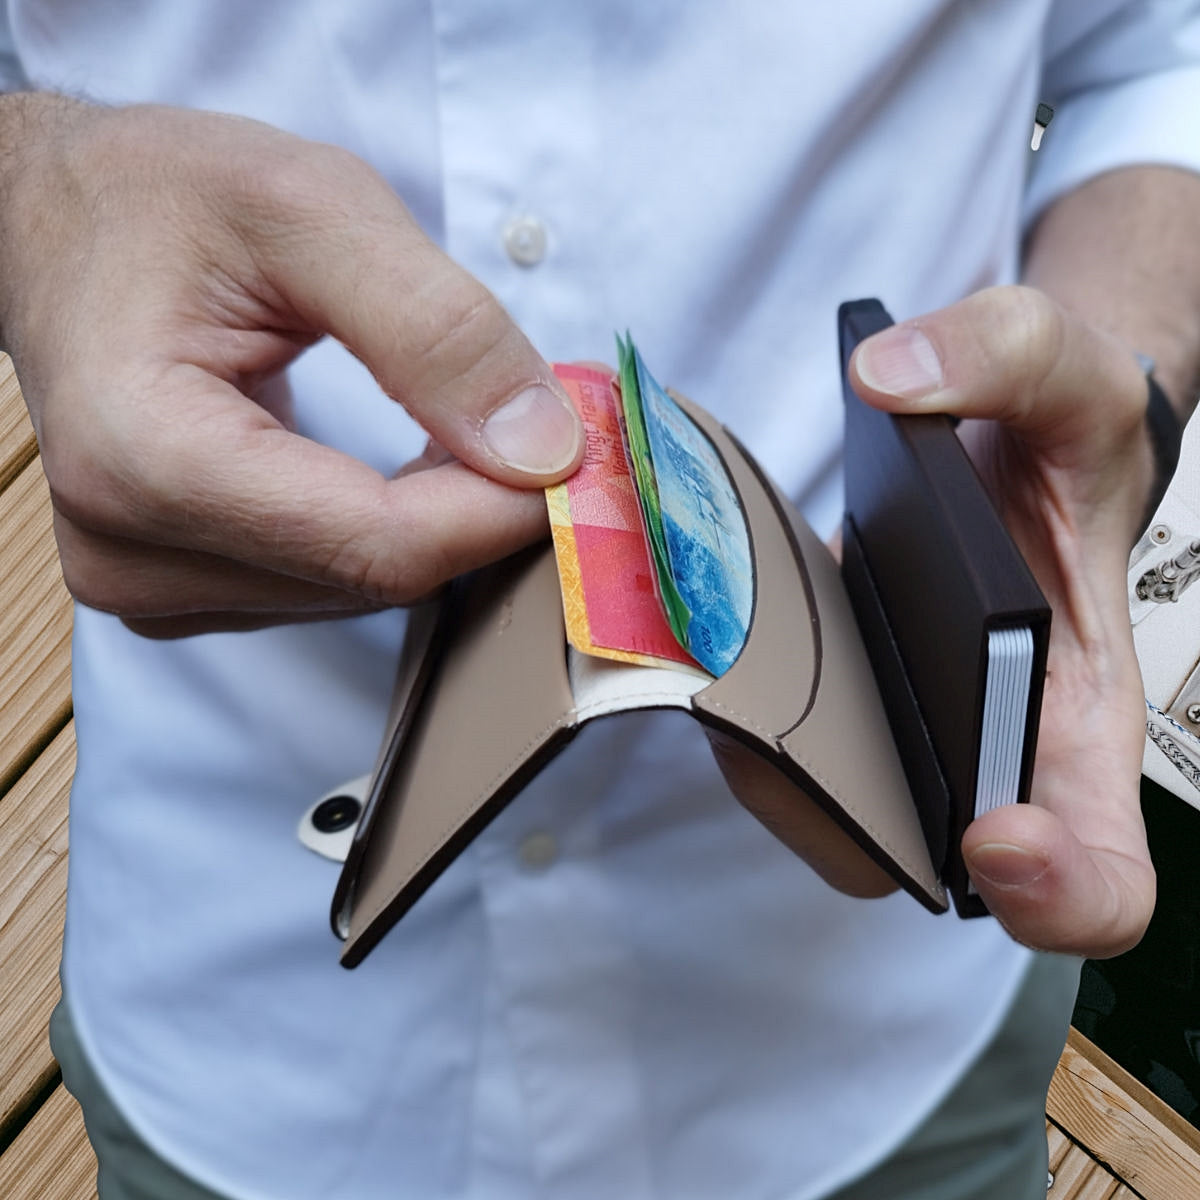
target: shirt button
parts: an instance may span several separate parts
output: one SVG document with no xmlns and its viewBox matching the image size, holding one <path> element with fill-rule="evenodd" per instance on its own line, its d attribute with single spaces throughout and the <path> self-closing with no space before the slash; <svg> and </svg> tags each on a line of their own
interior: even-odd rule
<svg viewBox="0 0 1200 1200">
<path fill-rule="evenodd" d="M 524 215 L 512 218 L 506 225 L 503 232 L 503 240 L 505 248 L 511 260 L 518 265 L 525 267 L 531 267 L 540 263 L 545 255 L 547 244 L 547 230 L 543 222 L 532 216 Z"/>
<path fill-rule="evenodd" d="M 521 863 L 527 870 L 534 871 L 547 869 L 556 859 L 558 854 L 557 840 L 550 832 L 536 831 L 527 835 L 520 844 L 518 852 Z"/>
</svg>

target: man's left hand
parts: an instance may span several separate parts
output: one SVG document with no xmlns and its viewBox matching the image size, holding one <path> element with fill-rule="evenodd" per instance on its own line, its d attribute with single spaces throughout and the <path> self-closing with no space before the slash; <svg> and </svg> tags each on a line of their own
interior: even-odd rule
<svg viewBox="0 0 1200 1200">
<path fill-rule="evenodd" d="M 1138 535 L 1154 468 L 1145 427 L 1146 381 L 1130 349 L 1030 287 L 998 287 L 981 292 L 936 313 L 898 324 L 862 343 L 851 364 L 851 383 L 868 404 L 897 413 L 944 412 L 964 419 L 959 432 L 1054 611 L 1031 804 L 1007 806 L 974 820 L 962 840 L 963 855 L 982 898 L 1014 938 L 1037 948 L 1096 957 L 1118 954 L 1138 942 L 1154 909 L 1155 881 L 1140 810 L 1139 781 L 1144 733 L 1144 700 L 1128 614 L 1125 578 L 1129 549 Z M 766 763 L 751 763 L 733 747 L 718 746 L 718 757 L 735 792 L 834 886 L 860 896 L 881 893 L 880 871 L 805 798 L 799 797 Z"/>
</svg>

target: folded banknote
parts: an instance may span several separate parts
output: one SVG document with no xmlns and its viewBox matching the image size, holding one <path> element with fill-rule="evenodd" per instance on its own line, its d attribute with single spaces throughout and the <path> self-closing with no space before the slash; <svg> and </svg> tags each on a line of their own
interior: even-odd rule
<svg viewBox="0 0 1200 1200">
<path fill-rule="evenodd" d="M 583 465 L 571 479 L 546 490 L 569 640 L 580 652 L 646 665 L 697 666 L 717 678 L 733 663 L 745 642 L 753 603 L 753 580 L 747 523 L 727 472 L 708 439 L 652 376 L 629 336 L 618 340 L 620 373 L 563 365 L 554 368 L 585 422 L 587 448 Z"/>
</svg>

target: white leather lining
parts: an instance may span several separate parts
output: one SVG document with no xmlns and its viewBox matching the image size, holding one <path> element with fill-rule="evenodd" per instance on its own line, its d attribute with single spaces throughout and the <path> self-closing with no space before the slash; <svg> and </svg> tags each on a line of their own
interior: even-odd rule
<svg viewBox="0 0 1200 1200">
<path fill-rule="evenodd" d="M 581 653 L 568 645 L 568 671 L 578 719 L 582 721 L 630 709 L 672 707 L 690 711 L 691 697 L 711 682 L 711 677 L 697 671 L 626 664 Z"/>
</svg>

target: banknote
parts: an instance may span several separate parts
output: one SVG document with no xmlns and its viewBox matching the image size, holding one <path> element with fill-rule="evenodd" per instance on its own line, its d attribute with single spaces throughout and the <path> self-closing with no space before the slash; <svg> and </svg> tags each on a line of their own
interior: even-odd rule
<svg viewBox="0 0 1200 1200">
<path fill-rule="evenodd" d="M 737 659 L 747 635 L 754 600 L 749 536 L 739 500 L 724 466 L 709 440 L 653 377 L 629 336 L 617 337 L 620 373 L 564 365 L 555 368 L 582 416 L 588 436 L 584 464 L 569 481 L 546 490 L 570 643 L 581 651 L 646 665 L 691 665 L 718 677 Z"/>
<path fill-rule="evenodd" d="M 657 496 L 657 505 L 672 583 L 689 615 L 684 643 L 696 660 L 716 677 L 724 673 L 737 657 L 746 639 L 753 607 L 753 573 L 748 530 L 742 508 L 727 472 L 710 441 L 650 374 L 637 348 L 626 338 L 636 369 L 638 396 Z M 629 406 L 622 377 L 622 390 L 628 426 Z"/>
<path fill-rule="evenodd" d="M 556 365 L 555 371 L 579 411 L 587 432 L 584 464 L 566 481 L 545 490 L 560 580 L 568 640 L 579 651 L 634 664 L 696 669 L 695 661 L 672 632 L 660 602 L 637 494 L 626 459 L 614 373 L 568 365 Z"/>
<path fill-rule="evenodd" d="M 642 406 L 635 352 L 631 337 L 626 333 L 625 338 L 617 337 L 623 444 L 639 500 L 644 530 L 655 571 L 655 584 L 668 624 L 681 645 L 687 646 L 687 633 L 691 615 L 676 585 L 670 566 L 654 464 Z"/>
</svg>

